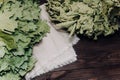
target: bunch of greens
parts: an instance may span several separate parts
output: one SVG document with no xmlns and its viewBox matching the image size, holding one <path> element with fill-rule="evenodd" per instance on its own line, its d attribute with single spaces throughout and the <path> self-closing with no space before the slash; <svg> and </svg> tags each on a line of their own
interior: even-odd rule
<svg viewBox="0 0 120 80">
<path fill-rule="evenodd" d="M 32 56 L 32 49 L 35 43 L 37 43 L 45 36 L 48 31 L 49 33 L 49 29 L 47 25 L 47 24 L 39 19 L 39 15 L 40 11 L 39 6 L 37 2 L 37 0 L 0 0 L 0 80 L 21 80 L 21 76 L 22 77 L 29 71 L 33 68 L 36 61 Z"/>
<path fill-rule="evenodd" d="M 119 13 L 120 16 L 119 10 L 120 12 L 120 0 L 48 0 L 47 6 L 47 10 L 50 16 L 51 21 L 56 24 L 56 28 L 58 29 L 62 29 L 61 28 L 66 30 L 71 33 L 69 34 L 71 35 L 75 34 L 74 33 L 88 36 L 89 37 L 95 38 L 96 40 L 99 35 L 103 35 L 106 36 L 112 34 L 117 30 L 118 30 L 117 17 Z"/>
</svg>

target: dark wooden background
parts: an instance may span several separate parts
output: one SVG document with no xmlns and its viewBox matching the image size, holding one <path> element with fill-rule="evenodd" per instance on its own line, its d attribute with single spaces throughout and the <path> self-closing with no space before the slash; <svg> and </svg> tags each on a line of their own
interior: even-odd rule
<svg viewBox="0 0 120 80">
<path fill-rule="evenodd" d="M 74 47 L 75 50 L 78 56 L 78 60 L 75 62 L 71 64 L 65 66 L 61 68 L 57 69 L 53 71 L 37 77 L 31 80 L 120 80 L 120 31 L 117 32 L 117 33 L 111 36 L 107 37 L 101 37 L 99 40 L 95 41 L 89 39 L 84 37 L 81 37 L 81 39 Z M 42 2 L 46 1 L 44 0 L 40 1 Z"/>
</svg>

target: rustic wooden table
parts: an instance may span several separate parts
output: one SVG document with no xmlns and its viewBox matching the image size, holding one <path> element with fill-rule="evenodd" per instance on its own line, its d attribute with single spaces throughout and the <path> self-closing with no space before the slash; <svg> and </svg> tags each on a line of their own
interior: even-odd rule
<svg viewBox="0 0 120 80">
<path fill-rule="evenodd" d="M 90 40 L 84 37 L 81 37 L 81 39 L 74 47 L 75 50 L 78 56 L 78 60 L 77 61 L 73 63 L 63 67 L 55 70 L 53 71 L 40 76 L 33 79 L 31 80 L 120 80 L 120 31 L 116 33 L 116 34 L 106 38 L 102 37 L 97 41 Z M 40 1 L 43 2 L 45 2 L 45 0 Z"/>
</svg>

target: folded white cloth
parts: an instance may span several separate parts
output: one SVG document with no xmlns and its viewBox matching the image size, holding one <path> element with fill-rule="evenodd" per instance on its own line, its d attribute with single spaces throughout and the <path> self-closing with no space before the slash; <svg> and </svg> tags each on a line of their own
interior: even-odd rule
<svg viewBox="0 0 120 80">
<path fill-rule="evenodd" d="M 58 68 L 71 63 L 77 60 L 75 52 L 72 46 L 74 44 L 79 40 L 76 36 L 70 38 L 68 34 L 64 32 L 60 32 L 56 31 L 53 27 L 54 26 L 50 24 L 50 21 L 44 5 L 42 5 L 41 7 L 40 5 L 41 11 L 41 19 L 46 20 L 48 24 L 50 27 L 50 33 L 48 33 L 46 37 L 43 38 L 42 42 L 34 47 L 33 51 L 33 55 L 37 60 L 37 61 L 34 68 L 31 72 L 27 73 L 26 78 L 26 80 L 30 80 L 30 79 L 40 75 L 44 73 L 48 72 L 56 68 Z"/>
</svg>

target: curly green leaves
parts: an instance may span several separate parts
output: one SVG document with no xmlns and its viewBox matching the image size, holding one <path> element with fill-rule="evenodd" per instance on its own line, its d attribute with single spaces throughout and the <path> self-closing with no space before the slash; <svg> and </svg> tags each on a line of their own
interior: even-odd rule
<svg viewBox="0 0 120 80">
<path fill-rule="evenodd" d="M 61 1 L 57 0 L 49 0 L 47 4 L 47 10 L 50 16 L 51 21 L 56 24 L 56 29 L 66 28 L 64 29 L 71 33 L 69 34 L 71 35 L 76 34 L 85 35 L 89 37 L 93 37 L 96 40 L 99 35 L 103 35 L 106 36 L 114 33 L 118 28 L 117 20 L 115 21 L 115 17 L 117 13 L 113 14 L 111 14 L 112 11 L 117 12 L 114 8 L 115 6 L 120 8 L 119 0 L 87 0 L 65 0 Z M 113 19 L 114 21 L 112 21 Z"/>
</svg>

